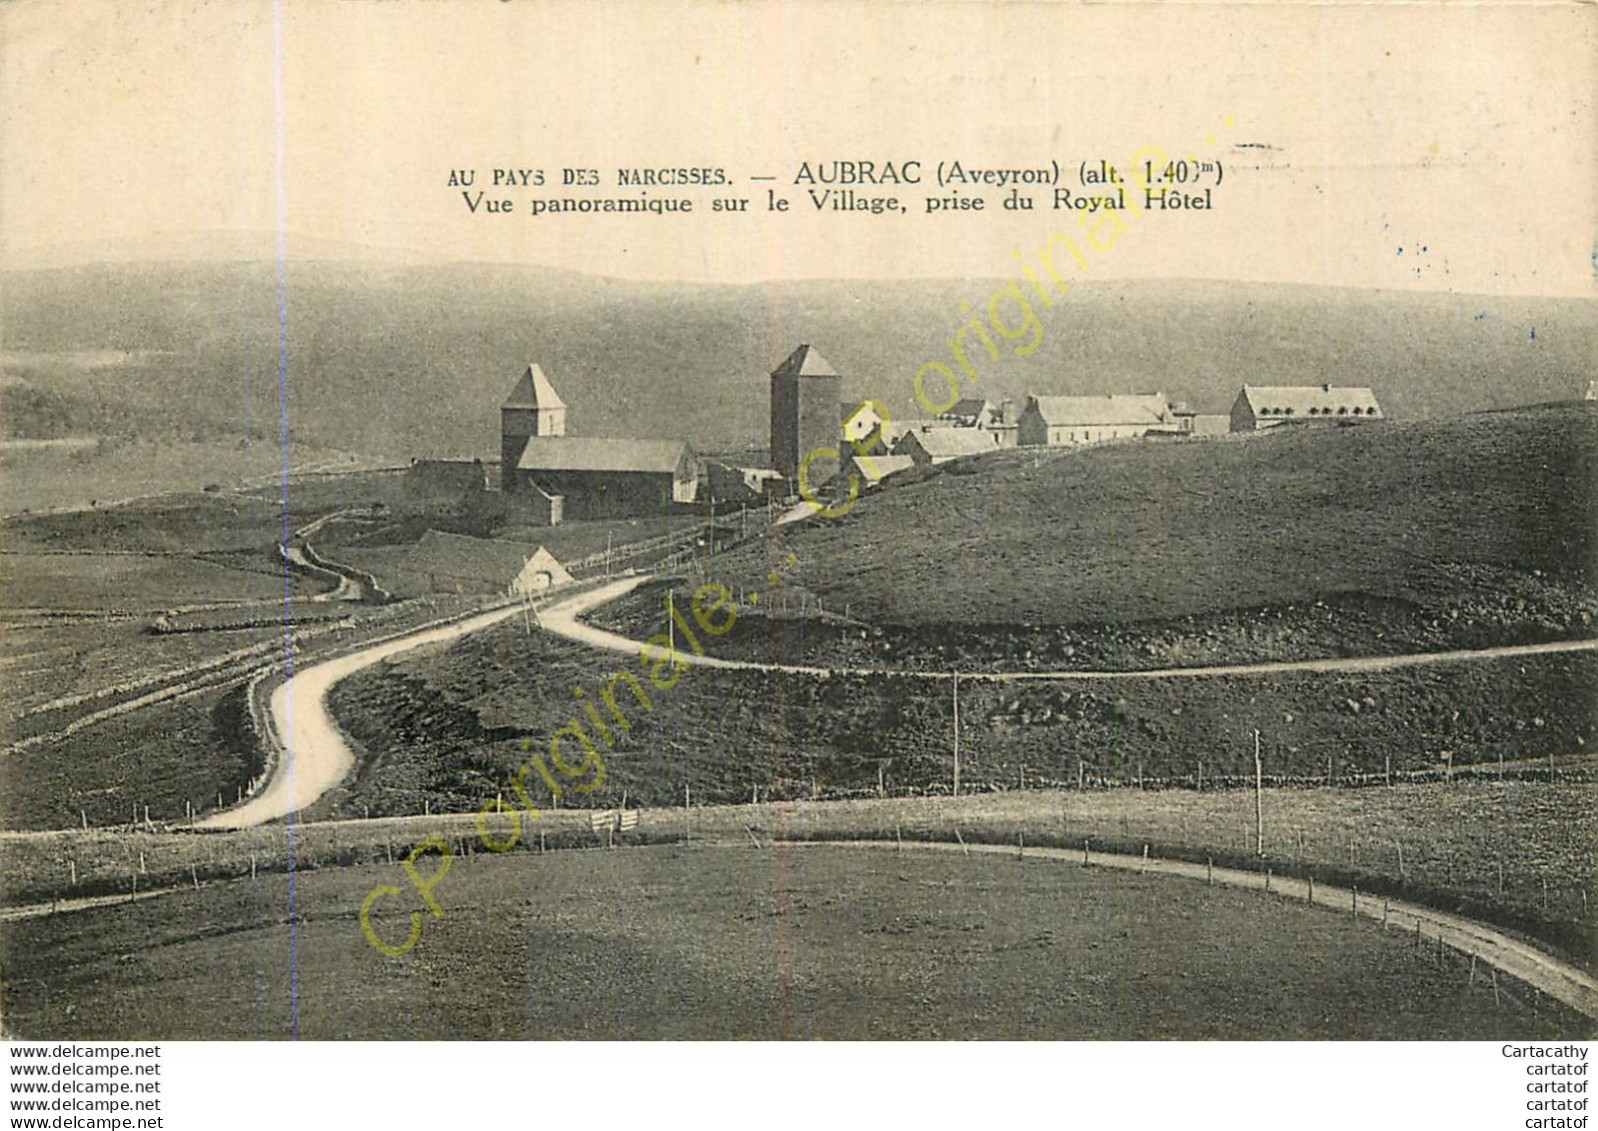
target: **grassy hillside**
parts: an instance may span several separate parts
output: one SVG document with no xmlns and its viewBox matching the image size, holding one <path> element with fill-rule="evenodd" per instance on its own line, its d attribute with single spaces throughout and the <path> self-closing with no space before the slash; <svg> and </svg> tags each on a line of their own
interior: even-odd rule
<svg viewBox="0 0 1598 1131">
<path fill-rule="evenodd" d="M 33 1039 L 276 1039 L 291 1031 L 309 1039 L 873 1039 L 1485 1039 L 1544 1039 L 1582 1035 L 1582 1025 L 1514 997 L 1501 1005 L 1484 981 L 1470 985 L 1457 959 L 1443 965 L 1396 933 L 1334 912 L 1171 879 L 1085 870 L 1067 863 L 829 848 L 700 851 L 652 847 L 602 854 L 570 852 L 457 862 L 438 892 L 445 911 L 408 955 L 387 959 L 365 943 L 358 921 L 361 898 L 396 870 L 380 866 L 300 874 L 291 917 L 285 877 L 262 877 L 90 912 L 7 924 L 0 931 L 7 1015 L 17 1035 Z M 379 906 L 376 929 L 404 938 L 405 911 Z M 291 1019 L 290 984 L 303 1004 Z"/>
<path fill-rule="evenodd" d="M 623 282 L 539 269 L 465 264 L 381 266 L 296 259 L 287 264 L 284 295 L 289 419 L 296 441 L 367 454 L 490 453 L 497 449 L 497 408 L 522 364 L 538 359 L 571 407 L 568 424 L 575 435 L 665 433 L 710 448 L 766 441 L 768 371 L 800 341 L 812 342 L 850 379 L 846 393 L 879 397 L 897 415 L 917 415 L 910 379 L 922 362 L 947 355 L 946 341 L 962 322 L 961 301 L 983 311 L 1001 280 L 814 282 L 743 287 Z M 1209 411 L 1225 411 L 1240 384 L 1330 380 L 1376 384 L 1391 415 L 1411 418 L 1568 397 L 1586 386 L 1598 329 L 1598 302 L 1413 294 L 1218 283 L 1082 283 L 1051 310 L 1039 310 L 1042 339 L 1029 356 L 977 357 L 983 395 L 1160 390 Z M 276 440 L 279 411 L 279 312 L 275 263 L 105 265 L 5 273 L 0 355 L 6 377 L 0 396 L 11 435 L 54 436 L 99 431 Z"/>
<path fill-rule="evenodd" d="M 947 666 L 971 651 L 978 667 L 997 656 L 1024 665 L 1141 667 L 1459 647 L 1590 634 L 1598 579 L 1598 405 L 1575 403 L 1434 421 L 1286 431 L 1209 443 L 1116 445 L 1077 451 L 1013 451 L 944 466 L 917 481 L 882 488 L 836 519 L 813 518 L 760 544 L 719 557 L 708 572 L 736 591 L 764 591 L 765 605 L 750 606 L 718 650 L 743 654 Z M 776 552 L 789 609 L 796 591 L 877 631 L 864 639 L 854 628 L 766 619 L 761 613 L 784 602 L 767 578 Z M 641 593 L 618 622 L 635 633 L 663 623 L 658 594 Z"/>
</svg>

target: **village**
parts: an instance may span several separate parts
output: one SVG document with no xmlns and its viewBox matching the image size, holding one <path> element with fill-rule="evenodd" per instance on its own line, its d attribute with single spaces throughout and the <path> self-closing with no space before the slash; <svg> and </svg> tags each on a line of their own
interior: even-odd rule
<svg viewBox="0 0 1598 1131">
<path fill-rule="evenodd" d="M 709 515 L 756 506 L 800 516 L 825 508 L 824 501 L 878 488 L 896 474 L 1009 449 L 1077 448 L 1108 443 L 1222 441 L 1291 425 L 1346 426 L 1386 419 L 1374 390 L 1368 386 L 1243 384 L 1228 413 L 1205 413 L 1158 392 L 1025 396 L 1023 400 L 965 397 L 927 419 L 893 419 L 880 401 L 844 399 L 845 376 L 811 344 L 800 344 L 770 374 L 770 428 L 767 449 L 733 455 L 697 453 L 686 440 L 658 437 L 590 437 L 568 426 L 568 406 L 538 362 L 528 364 L 500 408 L 501 447 L 497 467 L 481 458 L 416 459 L 405 473 L 416 497 L 468 499 L 497 493 L 509 526 L 525 530 L 573 522 Z M 523 593 L 543 590 L 571 578 L 544 546 L 428 531 L 404 568 L 438 591 Z"/>
</svg>

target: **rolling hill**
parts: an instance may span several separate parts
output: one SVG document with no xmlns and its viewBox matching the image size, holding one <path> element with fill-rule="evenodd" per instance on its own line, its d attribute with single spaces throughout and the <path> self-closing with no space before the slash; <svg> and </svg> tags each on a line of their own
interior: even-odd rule
<svg viewBox="0 0 1598 1131">
<path fill-rule="evenodd" d="M 892 479 L 836 519 L 812 518 L 763 542 L 716 558 L 706 573 L 738 592 L 763 591 L 763 599 L 717 649 L 793 660 L 795 651 L 845 662 L 948 664 L 952 653 L 976 665 L 1147 667 L 1471 647 L 1590 634 L 1598 608 L 1598 405 L 1578 402 L 1428 421 L 1287 430 L 1207 442 L 1133 442 L 1091 449 L 1008 450 Z M 869 640 L 847 627 L 777 620 L 769 633 L 764 610 L 792 611 L 796 591 L 877 631 Z M 658 598 L 640 596 L 621 625 L 637 632 L 659 619 Z M 775 590 L 767 574 L 791 553 Z"/>
<path fill-rule="evenodd" d="M 475 264 L 429 265 L 291 259 L 285 267 L 283 301 L 288 413 L 293 443 L 392 459 L 421 454 L 485 454 L 497 450 L 497 408 L 520 365 L 537 359 L 571 405 L 569 428 L 582 435 L 667 434 L 711 450 L 767 439 L 767 372 L 800 341 L 813 343 L 848 376 L 847 395 L 878 397 L 897 415 L 918 415 L 910 379 L 922 362 L 948 356 L 945 341 L 962 324 L 961 301 L 983 310 L 999 280 L 804 282 L 742 287 L 626 282 L 543 269 Z M 1038 310 L 1044 332 L 1035 353 L 976 359 L 983 395 L 1160 390 L 1205 411 L 1225 411 L 1240 384 L 1332 380 L 1375 385 L 1395 418 L 1433 417 L 1580 395 L 1598 356 L 1598 302 L 1377 292 L 1227 283 L 1163 281 L 1079 284 L 1051 310 Z M 274 262 L 262 261 L 104 264 L 0 273 L 0 405 L 9 437 L 51 437 L 92 433 L 277 442 L 280 404 L 278 271 Z"/>
</svg>

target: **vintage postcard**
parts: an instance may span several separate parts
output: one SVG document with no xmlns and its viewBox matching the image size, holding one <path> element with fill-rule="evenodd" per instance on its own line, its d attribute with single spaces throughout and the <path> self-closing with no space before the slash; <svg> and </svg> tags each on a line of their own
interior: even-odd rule
<svg viewBox="0 0 1598 1131">
<path fill-rule="evenodd" d="M 22 1 L 0 8 L 0 1013 L 12 1041 L 655 1040 L 1478 1041 L 1547 1051 L 1521 1115 L 1574 1128 L 1576 1070 L 1598 1018 L 1598 626 L 1598 11 L 1591 3 L 1365 4 L 407 0 L 114 4 Z"/>
</svg>

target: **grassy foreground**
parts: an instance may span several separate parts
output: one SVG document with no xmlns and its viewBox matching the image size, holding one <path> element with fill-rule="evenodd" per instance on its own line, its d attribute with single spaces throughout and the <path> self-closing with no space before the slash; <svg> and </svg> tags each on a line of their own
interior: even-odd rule
<svg viewBox="0 0 1598 1131">
<path fill-rule="evenodd" d="M 1247 791 L 1140 790 L 995 792 L 976 795 L 643 810 L 637 830 L 621 835 L 620 843 L 673 843 L 703 839 L 928 839 L 981 841 L 1078 847 L 1089 837 L 1095 849 L 1139 852 L 1146 843 L 1154 854 L 1317 878 L 1480 918 L 1533 938 L 1578 964 L 1598 970 L 1593 861 L 1598 860 L 1598 787 L 1583 783 L 1461 781 L 1364 789 L 1273 789 L 1265 792 L 1266 858 L 1254 856 L 1253 796 Z M 0 836 L 0 869 L 6 905 L 165 888 L 284 871 L 291 857 L 300 871 L 396 861 L 429 835 L 448 839 L 457 857 L 484 855 L 474 815 L 454 814 L 327 822 L 210 834 L 78 832 Z M 540 820 L 523 819 L 517 853 L 598 845 L 588 811 L 544 808 Z M 500 816 L 486 826 L 501 841 L 511 833 L 510 819 Z M 620 795 L 608 793 L 596 799 L 615 806 Z"/>
<path fill-rule="evenodd" d="M 667 846 L 615 852 L 574 852 L 461 861 L 439 888 L 444 912 L 409 954 L 387 959 L 365 943 L 356 918 L 368 888 L 393 879 L 389 868 L 363 867 L 300 877 L 291 914 L 285 877 L 221 885 L 157 900 L 5 925 L 6 1012 L 12 1033 L 33 1038 L 284 1038 L 367 1039 L 599 1038 L 1520 1039 L 1581 1035 L 1579 1024 L 1525 995 L 1496 998 L 1483 979 L 1472 986 L 1458 958 L 1437 958 L 1377 924 L 1236 891 L 1043 861 L 819 848 L 695 850 Z M 404 914 L 378 917 L 378 930 L 404 937 Z"/>
</svg>

